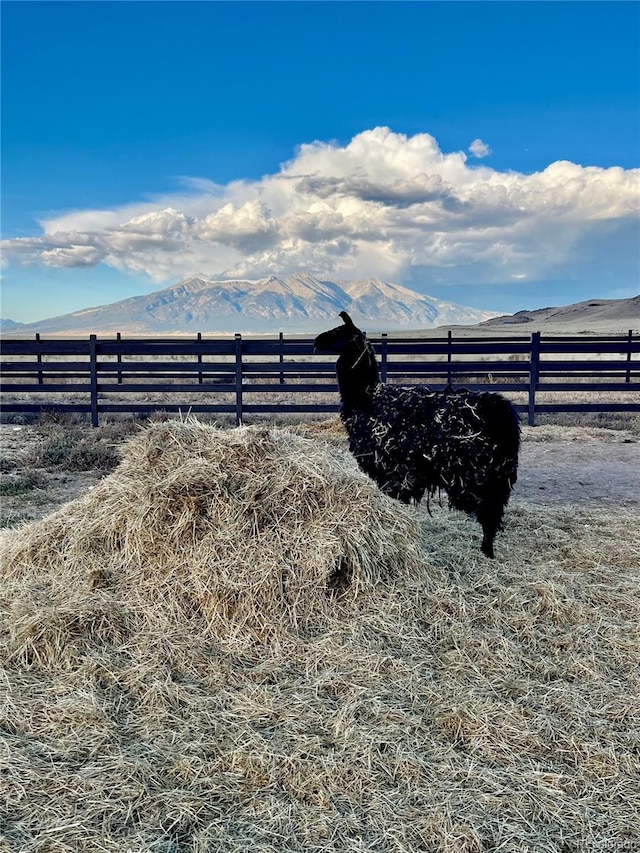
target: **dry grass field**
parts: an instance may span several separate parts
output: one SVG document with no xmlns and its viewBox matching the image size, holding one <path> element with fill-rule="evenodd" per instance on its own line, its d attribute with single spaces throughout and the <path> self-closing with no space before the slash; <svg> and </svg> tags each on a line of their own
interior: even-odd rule
<svg viewBox="0 0 640 853">
<path fill-rule="evenodd" d="M 165 404 L 178 404 L 186 414 L 192 406 L 204 404 L 224 404 L 232 411 L 235 406 L 235 393 L 220 392 L 216 386 L 217 379 L 234 386 L 234 357 L 230 355 L 203 355 L 202 364 L 229 365 L 229 373 L 204 373 L 202 385 L 193 371 L 186 379 L 176 379 L 174 374 L 152 373 L 146 376 L 136 372 L 127 374 L 127 364 L 132 361 L 140 363 L 157 361 L 153 355 L 123 355 L 121 365 L 125 375 L 120 386 L 112 375 L 99 396 L 100 402 L 106 404 L 157 406 L 160 411 Z M 440 327 L 389 333 L 389 341 L 396 338 L 445 339 L 450 330 L 455 341 L 467 342 L 469 338 L 494 341 L 515 336 L 525 339 L 538 330 L 544 336 L 567 335 L 588 340 L 603 335 L 621 336 L 622 352 L 564 353 L 542 353 L 540 366 L 543 373 L 545 361 L 593 361 L 598 363 L 626 358 L 626 337 L 630 329 L 638 335 L 640 318 L 625 316 L 617 320 L 599 318 L 597 311 L 569 322 L 551 322 L 543 319 L 519 324 Z M 313 379 L 319 390 L 312 393 L 305 390 L 309 378 L 288 376 L 285 384 L 280 385 L 277 374 L 272 379 L 245 373 L 244 403 L 250 405 L 332 404 L 337 402 L 336 393 L 323 391 L 322 386 L 333 379 Z M 24 392 L 10 388 L 17 379 L 8 370 L 3 378 L 3 400 L 5 408 L 13 402 L 33 404 L 89 405 L 89 390 L 52 393 L 47 391 L 47 384 L 53 382 L 63 386 L 74 382 L 88 384 L 87 375 L 74 378 L 64 372 L 53 376 L 46 374 L 42 390 Z M 640 404 L 640 392 L 625 390 L 589 392 L 557 390 L 536 392 L 537 404 L 614 403 Z M 509 393 L 513 402 L 522 405 L 528 402 L 527 387 L 528 373 L 524 365 L 528 358 L 526 353 L 515 353 L 504 357 L 510 362 L 523 362 L 523 373 L 496 375 L 490 372 L 468 376 L 456 374 L 453 379 L 457 384 L 486 383 L 496 390 L 506 381 L 522 383 L 524 391 Z M 388 364 L 413 362 L 446 363 L 446 355 L 391 355 Z M 502 356 L 488 355 L 456 354 L 454 362 L 493 361 Z M 175 365 L 194 363 L 195 356 L 165 355 L 162 359 Z M 309 338 L 309 355 L 285 356 L 286 364 L 313 361 L 312 342 Z M 257 356 L 244 354 L 243 364 L 275 362 L 278 356 Z M 613 415 L 589 416 L 586 422 L 598 426 L 608 426 Z M 632 353 L 629 364 L 635 384 L 637 380 L 640 353 Z M 44 360 L 50 367 L 60 361 L 69 361 L 69 356 L 45 355 Z M 630 418 L 640 431 L 640 416 L 616 417 L 618 426 L 624 426 Z M 425 380 L 414 376 L 407 379 L 390 374 L 389 382 L 412 382 Z M 100 355 L 100 363 L 117 367 L 115 355 Z M 250 389 L 255 382 L 263 386 L 273 384 L 273 391 L 267 393 Z M 156 390 L 153 385 L 167 387 L 167 383 L 175 383 L 180 390 L 173 392 Z M 129 391 L 125 386 L 147 384 L 146 390 Z M 9 361 L 34 360 L 31 356 L 10 356 Z M 73 356 L 81 362 L 88 363 L 88 356 Z M 552 381 L 562 387 L 562 377 L 554 377 Z M 573 380 L 577 383 L 586 382 L 586 378 L 578 376 Z M 622 373 L 616 378 L 623 384 L 625 377 Z M 546 423 L 545 416 L 540 416 L 536 422 Z M 434 384 L 447 381 L 442 375 Z M 569 416 L 562 423 L 574 423 Z M 175 335 L 176 340 L 192 337 Z M 597 382 L 598 378 L 590 377 L 588 381 Z M 38 382 L 36 372 L 31 381 Z M 261 336 L 248 336 L 255 340 Z"/>
<path fill-rule="evenodd" d="M 480 554 L 478 525 L 447 508 L 409 509 L 382 495 L 353 463 L 336 420 L 277 429 L 266 425 L 230 430 L 188 421 L 114 422 L 92 431 L 68 421 L 1 426 L 3 515 L 0 638 L 2 752 L 0 756 L 0 849 L 20 851 L 292 851 L 406 851 L 570 853 L 574 851 L 640 850 L 640 611 L 639 431 L 579 426 L 525 428 L 520 479 L 492 562 Z"/>
</svg>

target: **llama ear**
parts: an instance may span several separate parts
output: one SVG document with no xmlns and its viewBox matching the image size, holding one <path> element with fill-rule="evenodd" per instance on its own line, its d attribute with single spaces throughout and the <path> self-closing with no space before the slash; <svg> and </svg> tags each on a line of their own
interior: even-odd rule
<svg viewBox="0 0 640 853">
<path fill-rule="evenodd" d="M 342 310 L 339 315 L 347 326 L 350 327 L 354 328 L 354 324 L 347 312 L 343 311 Z"/>
</svg>

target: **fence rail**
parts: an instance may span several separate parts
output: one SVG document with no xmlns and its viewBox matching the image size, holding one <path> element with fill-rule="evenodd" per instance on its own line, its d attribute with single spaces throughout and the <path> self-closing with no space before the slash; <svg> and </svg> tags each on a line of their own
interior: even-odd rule
<svg viewBox="0 0 640 853">
<path fill-rule="evenodd" d="M 5 339 L 1 340 L 0 383 L 4 412 L 35 413 L 50 410 L 91 414 L 92 425 L 97 426 L 101 414 L 112 412 L 148 414 L 160 410 L 234 415 L 238 425 L 245 414 L 332 412 L 339 410 L 334 360 L 313 354 L 312 338 L 287 337 L 261 338 L 250 337 L 206 338 L 199 334 L 196 338 L 99 338 L 93 334 L 87 339 Z M 614 411 L 640 412 L 640 402 L 566 400 L 542 403 L 536 395 L 545 392 L 619 393 L 640 392 L 640 336 L 631 332 L 623 336 L 542 336 L 537 331 L 529 336 L 471 337 L 412 338 L 371 336 L 380 367 L 382 381 L 407 384 L 427 383 L 436 389 L 450 384 L 486 390 L 488 382 L 501 392 L 523 398 L 515 404 L 534 426 L 537 413 L 548 412 L 591 412 Z M 142 395 L 162 395 L 163 399 L 151 402 L 138 399 Z M 267 396 L 266 402 L 250 398 Z M 321 397 L 310 403 L 309 396 Z"/>
</svg>

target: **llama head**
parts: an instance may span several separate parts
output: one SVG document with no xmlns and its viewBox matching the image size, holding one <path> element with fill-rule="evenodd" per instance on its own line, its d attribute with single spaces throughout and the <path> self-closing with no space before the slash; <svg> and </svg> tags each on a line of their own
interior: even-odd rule
<svg viewBox="0 0 640 853">
<path fill-rule="evenodd" d="M 348 314 L 343 311 L 339 316 L 344 320 L 344 324 L 321 334 L 314 340 L 314 351 L 341 354 L 352 352 L 358 356 L 366 347 L 366 335 L 356 327 Z"/>
<path fill-rule="evenodd" d="M 356 327 L 347 312 L 339 312 L 344 324 L 318 336 L 314 343 L 314 351 L 337 354 L 336 370 L 343 408 L 343 415 L 346 411 L 368 404 L 379 382 L 379 374 L 375 354 L 364 333 Z"/>
</svg>

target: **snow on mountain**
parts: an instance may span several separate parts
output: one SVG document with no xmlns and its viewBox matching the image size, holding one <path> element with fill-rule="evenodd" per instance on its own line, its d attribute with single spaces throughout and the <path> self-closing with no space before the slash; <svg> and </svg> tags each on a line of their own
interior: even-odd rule
<svg viewBox="0 0 640 853">
<path fill-rule="evenodd" d="M 271 333 L 282 331 L 288 334 L 316 332 L 337 321 L 339 312 L 347 310 L 356 323 L 370 331 L 416 329 L 447 324 L 475 324 L 496 315 L 490 312 L 480 311 L 429 297 L 401 286 L 371 278 L 354 281 L 320 279 L 308 274 L 301 273 L 284 278 L 273 276 L 258 280 L 210 280 L 200 277 L 193 277 L 156 292 L 22 326 L 21 332 L 54 334 L 121 333 L 130 335 L 175 334 Z"/>
<path fill-rule="evenodd" d="M 381 316 L 387 320 L 386 329 L 404 328 L 426 328 L 443 325 L 464 324 L 475 324 L 495 315 L 491 312 L 481 311 L 441 300 L 415 292 L 405 287 L 380 281 L 376 279 L 365 279 L 351 282 L 341 282 L 343 288 L 353 301 L 352 317 L 362 319 L 363 325 L 369 322 L 369 327 L 378 330 Z"/>
</svg>

